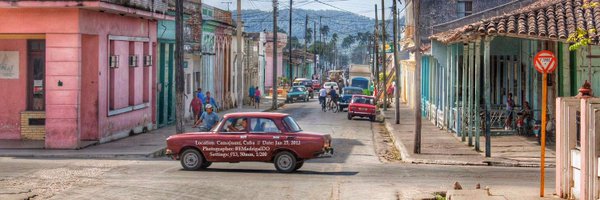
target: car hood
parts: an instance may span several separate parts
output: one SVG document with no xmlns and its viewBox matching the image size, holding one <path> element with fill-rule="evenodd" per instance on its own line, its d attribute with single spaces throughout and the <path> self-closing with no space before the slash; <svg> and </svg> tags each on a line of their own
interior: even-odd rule
<svg viewBox="0 0 600 200">
<path fill-rule="evenodd" d="M 199 137 L 205 136 L 212 135 L 215 133 L 213 132 L 187 132 L 189 133 L 178 134 L 172 135 L 167 138 L 167 140 L 171 139 L 188 138 L 192 137 L 196 137 L 201 136 Z"/>
</svg>

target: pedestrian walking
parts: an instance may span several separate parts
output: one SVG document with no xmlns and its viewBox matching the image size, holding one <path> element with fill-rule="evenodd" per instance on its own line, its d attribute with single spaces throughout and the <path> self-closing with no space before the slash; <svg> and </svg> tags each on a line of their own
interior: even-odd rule
<svg viewBox="0 0 600 200">
<path fill-rule="evenodd" d="M 259 109 L 260 106 L 261 92 L 258 87 L 255 87 L 254 100 L 255 100 L 254 105 L 256 109 Z"/>
<path fill-rule="evenodd" d="M 203 105 L 206 105 L 211 104 L 214 112 L 218 111 L 219 109 L 219 107 L 214 99 L 209 95 L 211 95 L 209 91 L 207 91 L 206 94 L 205 98 L 203 102 Z"/>
<path fill-rule="evenodd" d="M 196 96 L 198 95 L 194 95 L 193 99 L 190 104 L 190 109 L 189 109 L 193 114 L 193 120 L 194 122 L 197 121 L 202 113 L 202 105 L 203 105 L 201 100 Z"/>
<path fill-rule="evenodd" d="M 512 93 L 509 93 L 507 97 L 506 106 L 506 110 L 507 116 L 505 122 L 505 130 L 510 130 L 512 122 L 512 111 L 514 107 L 515 106 L 514 101 L 512 98 Z"/>
<path fill-rule="evenodd" d="M 198 88 L 197 91 L 197 97 L 201 100 L 203 104 L 205 104 L 204 99 L 205 101 L 205 96 L 203 92 L 202 93 L 202 88 Z"/>
<path fill-rule="evenodd" d="M 249 104 L 250 106 L 254 105 L 255 88 L 254 86 L 250 86 L 249 89 L 248 98 L 249 96 Z"/>
</svg>

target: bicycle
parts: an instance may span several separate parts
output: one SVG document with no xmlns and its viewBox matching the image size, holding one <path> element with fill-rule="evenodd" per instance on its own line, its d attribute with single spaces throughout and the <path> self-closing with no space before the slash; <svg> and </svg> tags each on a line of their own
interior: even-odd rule
<svg viewBox="0 0 600 200">
<path fill-rule="evenodd" d="M 326 98 L 324 97 L 319 97 L 319 102 L 321 106 L 322 111 L 325 112 L 327 111 L 326 104 Z"/>
<path fill-rule="evenodd" d="M 333 111 L 334 113 L 338 112 L 338 106 L 337 101 L 332 100 L 334 99 L 329 98 L 327 107 L 329 107 L 326 109 Z"/>
</svg>

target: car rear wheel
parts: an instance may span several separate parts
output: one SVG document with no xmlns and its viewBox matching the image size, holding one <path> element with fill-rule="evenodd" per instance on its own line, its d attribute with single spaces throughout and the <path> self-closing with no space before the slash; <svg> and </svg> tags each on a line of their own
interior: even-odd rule
<svg viewBox="0 0 600 200">
<path fill-rule="evenodd" d="M 201 167 L 201 169 L 205 169 L 209 167 L 210 165 L 211 167 L 212 162 L 206 161 L 204 161 L 201 165 L 200 169 Z"/>
<path fill-rule="evenodd" d="M 283 173 L 288 173 L 293 172 L 296 168 L 297 164 L 297 160 L 295 156 L 291 153 L 287 151 L 283 151 L 276 154 L 274 161 L 275 168 L 276 168 L 278 172 Z"/>
<path fill-rule="evenodd" d="M 182 167 L 186 170 L 197 170 L 201 169 L 205 161 L 202 155 L 198 150 L 194 149 L 186 149 L 181 155 L 181 163 Z"/>
</svg>

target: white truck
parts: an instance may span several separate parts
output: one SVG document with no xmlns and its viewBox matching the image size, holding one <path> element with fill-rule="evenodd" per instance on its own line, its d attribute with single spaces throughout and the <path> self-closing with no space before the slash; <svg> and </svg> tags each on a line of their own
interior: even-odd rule
<svg viewBox="0 0 600 200">
<path fill-rule="evenodd" d="M 371 84 L 372 78 L 371 68 L 370 65 L 351 65 L 349 69 L 349 80 L 350 86 L 357 87 L 364 89 L 368 89 Z"/>
</svg>

